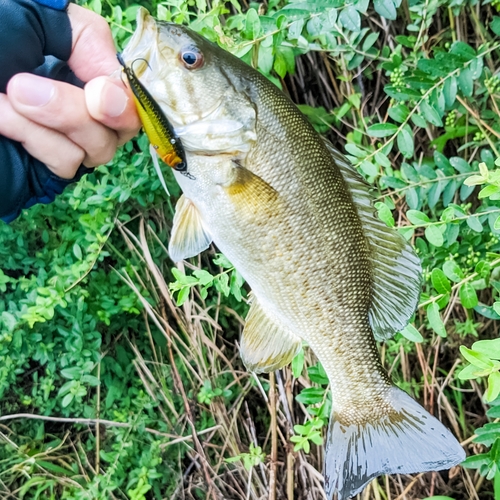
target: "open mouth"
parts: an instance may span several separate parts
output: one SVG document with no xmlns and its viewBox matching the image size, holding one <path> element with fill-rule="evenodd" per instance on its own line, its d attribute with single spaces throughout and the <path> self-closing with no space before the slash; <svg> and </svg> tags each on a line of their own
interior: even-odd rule
<svg viewBox="0 0 500 500">
<path fill-rule="evenodd" d="M 137 11 L 137 27 L 122 54 L 122 56 L 127 65 L 132 66 L 135 74 L 140 78 L 148 68 L 148 62 L 151 56 L 151 50 L 155 45 L 157 34 L 157 29 L 156 22 L 146 9 L 142 7 Z"/>
</svg>

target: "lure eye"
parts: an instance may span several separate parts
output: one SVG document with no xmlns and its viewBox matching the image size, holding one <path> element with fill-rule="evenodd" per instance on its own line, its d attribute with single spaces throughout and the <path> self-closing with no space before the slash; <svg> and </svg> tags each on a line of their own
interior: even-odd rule
<svg viewBox="0 0 500 500">
<path fill-rule="evenodd" d="M 202 66 L 204 62 L 203 54 L 196 49 L 190 48 L 183 51 L 180 55 L 180 57 L 184 65 L 188 69 L 196 69 Z"/>
</svg>

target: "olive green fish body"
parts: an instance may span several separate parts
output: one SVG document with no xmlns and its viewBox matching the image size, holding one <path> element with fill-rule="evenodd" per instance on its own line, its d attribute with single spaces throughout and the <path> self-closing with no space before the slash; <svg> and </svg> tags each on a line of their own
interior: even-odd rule
<svg viewBox="0 0 500 500">
<path fill-rule="evenodd" d="M 368 323 L 368 310 L 371 302 L 369 252 L 351 196 L 328 148 L 286 97 L 276 91 L 277 106 L 259 114 L 256 143 L 259 147 L 251 150 L 246 159 L 246 167 L 273 188 L 275 196 L 261 193 L 246 203 L 235 201 L 234 196 L 221 188 L 214 197 L 213 185 L 207 185 L 205 192 L 199 192 L 199 185 L 177 176 L 185 195 L 197 205 L 214 241 L 250 284 L 254 293 L 283 324 L 293 324 L 293 331 L 311 346 L 330 375 L 336 405 L 367 407 L 361 394 L 366 384 L 380 392 L 386 389 L 387 381 L 379 362 L 374 338 Z M 190 172 L 197 178 L 210 178 L 216 169 L 206 157 L 188 153 Z M 368 356 L 372 358 L 373 368 L 352 376 L 356 366 L 365 365 Z M 258 79 L 251 84 L 257 89 L 262 82 Z M 276 146 L 281 142 L 290 146 L 281 148 Z M 356 325 L 357 330 L 350 333 L 351 325 Z"/>
<path fill-rule="evenodd" d="M 420 262 L 408 243 L 374 216 L 368 186 L 342 155 L 320 137 L 292 102 L 264 77 L 238 59 L 184 27 L 154 21 L 142 11 L 138 18 L 138 28 L 124 54 L 129 58 L 145 57 L 153 69 L 143 81 L 166 115 L 185 146 L 189 177 L 174 173 L 184 193 L 177 206 L 169 248 L 174 262 L 197 254 L 213 241 L 247 280 L 252 290 L 252 302 L 241 341 L 241 355 L 248 369 L 263 373 L 287 365 L 305 340 L 323 364 L 332 388 L 332 415 L 326 440 L 325 487 L 329 495 L 337 494 L 340 500 L 356 495 L 372 478 L 385 473 L 407 473 L 448 468 L 464 459 L 463 449 L 445 427 L 403 392 L 393 386 L 382 367 L 374 337 L 386 338 L 405 327 L 418 301 L 421 276 Z"/>
</svg>

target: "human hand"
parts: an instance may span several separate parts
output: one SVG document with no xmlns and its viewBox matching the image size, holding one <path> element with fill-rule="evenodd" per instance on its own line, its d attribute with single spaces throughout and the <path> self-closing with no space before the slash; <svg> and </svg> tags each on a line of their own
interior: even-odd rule
<svg viewBox="0 0 500 500">
<path fill-rule="evenodd" d="M 34 157 L 46 164 L 48 168 L 61 178 L 72 179 L 81 164 L 92 167 L 108 162 L 113 156 L 117 147 L 133 137 L 141 127 L 133 101 L 126 86 L 120 80 L 118 70 L 120 66 L 116 58 L 116 52 L 108 25 L 102 17 L 71 3 L 67 9 L 73 33 L 72 40 L 72 52 L 68 64 L 78 78 L 87 83 L 84 89 L 65 83 L 25 73 L 16 74 L 9 82 L 6 95 L 0 93 L 0 135 L 22 143 L 26 150 Z"/>
</svg>

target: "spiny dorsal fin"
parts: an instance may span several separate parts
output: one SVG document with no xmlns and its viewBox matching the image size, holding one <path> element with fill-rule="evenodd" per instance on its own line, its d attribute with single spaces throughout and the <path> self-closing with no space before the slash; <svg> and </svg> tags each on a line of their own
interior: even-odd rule
<svg viewBox="0 0 500 500">
<path fill-rule="evenodd" d="M 369 312 L 369 317 L 373 332 L 377 340 L 387 339 L 405 327 L 416 308 L 421 290 L 421 264 L 411 245 L 397 232 L 393 229 L 388 227 L 375 215 L 369 190 L 369 186 L 357 171 L 347 162 L 346 158 L 331 145 L 326 143 L 340 169 L 351 193 L 363 226 L 363 230 L 371 249 L 373 281 L 372 290 L 372 305 Z"/>
<path fill-rule="evenodd" d="M 241 341 L 240 352 L 243 361 L 248 370 L 258 373 L 274 371 L 290 363 L 301 347 L 301 339 L 284 327 L 280 325 L 263 310 L 256 298 L 252 295 L 252 303 L 246 321 Z"/>
<path fill-rule="evenodd" d="M 191 200 L 182 195 L 179 199 L 176 205 L 176 209 L 173 222 L 173 226 L 168 250 L 171 258 L 174 262 L 178 262 L 184 259 L 195 256 L 209 247 L 212 239 L 204 227 L 201 218 L 200 213 Z"/>
</svg>

